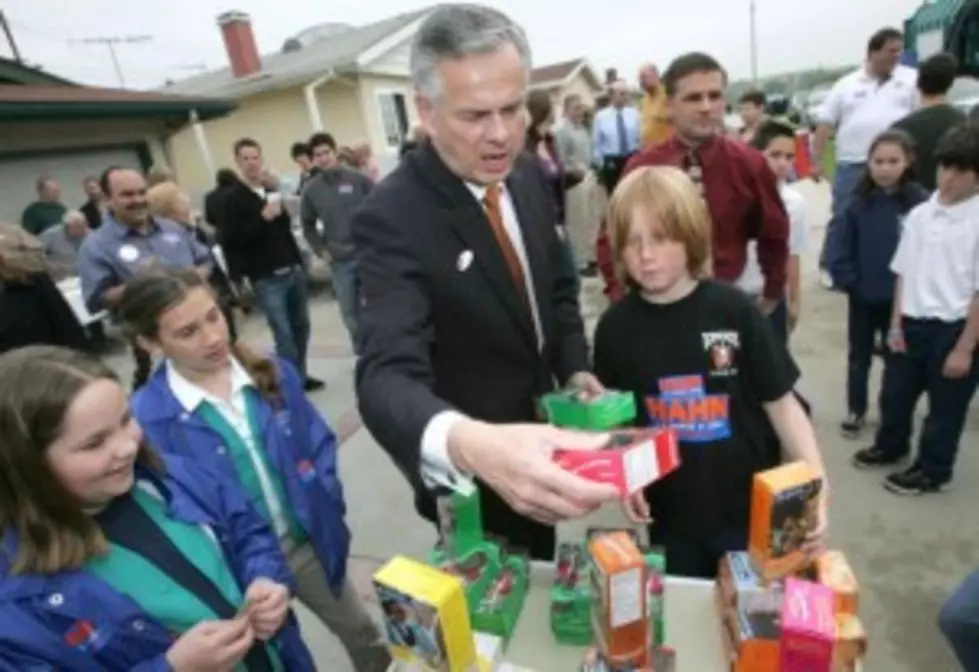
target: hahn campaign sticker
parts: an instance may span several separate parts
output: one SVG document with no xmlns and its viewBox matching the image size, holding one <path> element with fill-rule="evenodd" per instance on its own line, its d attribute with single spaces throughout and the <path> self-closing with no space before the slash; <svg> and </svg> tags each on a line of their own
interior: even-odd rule
<svg viewBox="0 0 979 672">
<path fill-rule="evenodd" d="M 119 248 L 117 253 L 120 260 L 126 263 L 132 263 L 138 260 L 140 255 L 139 250 L 134 246 L 130 244 L 124 244 Z"/>
<path fill-rule="evenodd" d="M 178 233 L 172 232 L 167 232 L 163 234 L 163 238 L 168 244 L 175 245 L 181 243 L 181 237 Z"/>
<path fill-rule="evenodd" d="M 731 436 L 730 411 L 730 400 L 727 394 L 706 394 L 703 376 L 698 374 L 663 378 L 658 381 L 659 395 L 646 396 L 645 409 L 650 427 L 674 429 L 680 442 L 705 443 L 726 439 Z"/>
<path fill-rule="evenodd" d="M 344 183 L 339 186 L 338 190 L 340 194 L 353 194 L 353 185 Z"/>
</svg>

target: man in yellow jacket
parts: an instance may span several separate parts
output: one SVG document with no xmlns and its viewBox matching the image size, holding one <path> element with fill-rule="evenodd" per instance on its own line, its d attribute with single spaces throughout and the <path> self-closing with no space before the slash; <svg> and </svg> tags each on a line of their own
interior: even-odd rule
<svg viewBox="0 0 979 672">
<path fill-rule="evenodd" d="M 641 103 L 641 139 L 644 147 L 654 144 L 659 144 L 669 139 L 672 134 L 672 125 L 669 119 L 666 108 L 666 94 L 660 82 L 659 72 L 656 66 L 652 64 L 646 64 L 639 71 L 639 82 L 644 93 Z"/>
</svg>

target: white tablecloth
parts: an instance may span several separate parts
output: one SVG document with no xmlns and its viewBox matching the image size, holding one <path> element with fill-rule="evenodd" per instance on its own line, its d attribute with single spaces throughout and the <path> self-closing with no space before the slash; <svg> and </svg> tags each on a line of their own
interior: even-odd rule
<svg viewBox="0 0 979 672">
<path fill-rule="evenodd" d="M 80 281 L 76 276 L 62 280 L 56 284 L 74 313 L 80 324 L 86 326 L 99 321 L 106 317 L 107 313 L 104 310 L 92 315 L 86 308 L 80 285 Z"/>
<path fill-rule="evenodd" d="M 672 577 L 667 577 L 665 588 L 666 641 L 676 652 L 676 672 L 720 672 L 727 669 L 712 581 Z M 549 590 L 553 582 L 554 570 L 551 563 L 533 563 L 531 588 L 515 632 L 507 649 L 506 660 L 535 672 L 574 672 L 580 668 L 586 648 L 560 645 L 555 642 L 549 626 Z"/>
<path fill-rule="evenodd" d="M 729 668 L 726 664 L 712 581 L 667 577 L 665 589 L 666 631 L 667 644 L 676 650 L 676 672 L 721 672 Z M 549 626 L 550 603 L 549 590 L 553 582 L 554 564 L 534 562 L 532 566 L 531 587 L 520 619 L 505 654 L 505 662 L 497 672 L 575 672 L 580 669 L 587 647 L 557 645 Z M 391 669 L 396 672 L 402 672 L 406 669 L 395 664 Z"/>
<path fill-rule="evenodd" d="M 731 668 L 725 657 L 725 649 L 718 615 L 713 581 L 668 576 L 665 583 L 666 640 L 668 645 L 676 651 L 676 672 L 723 672 Z M 549 590 L 553 582 L 554 568 L 553 563 L 533 562 L 532 567 L 531 588 L 518 624 L 505 654 L 505 662 L 496 672 L 577 672 L 588 647 L 557 645 L 549 627 Z M 857 663 L 856 672 L 862 672 L 863 664 Z M 395 664 L 391 670 L 401 672 Z"/>
</svg>

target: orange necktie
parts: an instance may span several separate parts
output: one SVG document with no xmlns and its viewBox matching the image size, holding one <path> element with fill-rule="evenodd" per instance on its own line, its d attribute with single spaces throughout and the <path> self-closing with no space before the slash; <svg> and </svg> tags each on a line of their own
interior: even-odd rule
<svg viewBox="0 0 979 672">
<path fill-rule="evenodd" d="M 501 188 L 498 184 L 488 186 L 483 199 L 485 211 L 495 237 L 505 259 L 508 269 L 522 300 L 528 300 L 525 275 L 513 243 L 504 226 L 500 200 L 502 195 Z"/>
</svg>

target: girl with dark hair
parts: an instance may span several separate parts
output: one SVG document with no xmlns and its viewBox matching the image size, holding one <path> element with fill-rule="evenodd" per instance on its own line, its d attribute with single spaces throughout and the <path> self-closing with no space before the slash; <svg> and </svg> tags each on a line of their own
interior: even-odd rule
<svg viewBox="0 0 979 672">
<path fill-rule="evenodd" d="M 129 413 L 129 399 L 111 369 L 76 351 L 49 346 L 32 346 L 0 356 L 0 524 L 3 536 L 0 562 L 0 670 L 58 669 L 66 672 L 168 670 L 186 672 L 215 669 L 255 672 L 310 671 L 316 669 L 289 608 L 292 578 L 272 531 L 232 483 L 192 462 L 175 457 L 160 458 L 144 445 L 142 432 Z"/>
<path fill-rule="evenodd" d="M 876 338 L 884 344 L 890 326 L 895 278 L 890 266 L 901 235 L 902 221 L 909 211 L 928 198 L 928 194 L 913 178 L 914 147 L 911 138 L 903 131 L 892 129 L 878 135 L 870 146 L 868 164 L 831 235 L 827 256 L 827 266 L 836 287 L 848 294 L 849 301 L 848 324 L 848 373 L 847 392 L 848 414 L 841 424 L 841 431 L 846 438 L 858 438 L 864 426 L 868 403 L 868 380 Z"/>
<path fill-rule="evenodd" d="M 209 286 L 194 270 L 156 270 L 137 277 L 126 286 L 117 315 L 131 338 L 165 361 L 133 398 L 133 412 L 152 442 L 164 453 L 185 457 L 235 483 L 273 528 L 298 584 L 295 594 L 340 638 L 358 672 L 384 672 L 391 662 L 376 627 L 346 576 L 351 535 L 344 520 L 345 506 L 337 468 L 337 441 L 332 431 L 304 395 L 302 381 L 295 369 L 282 359 L 260 357 L 239 341 L 230 342 L 227 324 Z"/>
<path fill-rule="evenodd" d="M 585 176 L 581 171 L 566 169 L 560 161 L 552 131 L 555 122 L 553 104 L 550 95 L 547 91 L 539 90 L 530 92 L 527 102 L 529 118 L 526 143 L 526 149 L 537 158 L 541 168 L 541 172 L 555 209 L 557 233 L 565 252 L 565 260 L 576 283 L 576 292 L 580 290 L 580 280 L 570 241 L 565 228 L 566 202 L 566 191 L 581 183 Z"/>
</svg>

